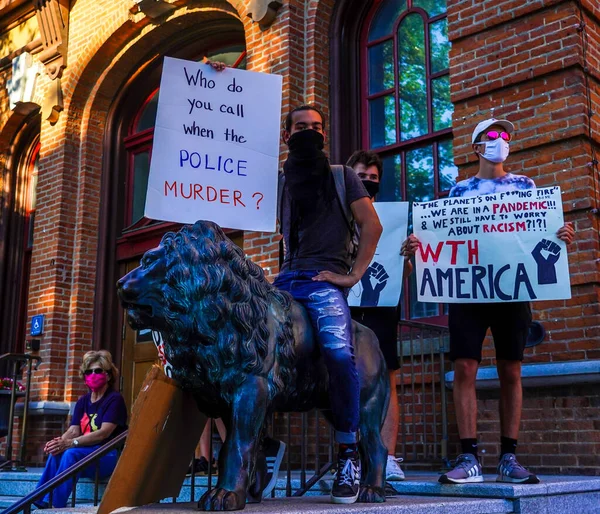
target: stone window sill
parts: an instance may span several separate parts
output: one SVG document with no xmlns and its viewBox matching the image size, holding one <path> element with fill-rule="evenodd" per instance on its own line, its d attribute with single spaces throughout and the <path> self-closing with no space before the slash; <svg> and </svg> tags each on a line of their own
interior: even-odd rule
<svg viewBox="0 0 600 514">
<path fill-rule="evenodd" d="M 524 387 L 547 387 L 578 384 L 600 383 L 600 360 L 588 360 L 584 361 L 578 361 L 525 364 L 522 367 L 522 382 Z M 491 390 L 499 388 L 499 381 L 496 366 L 479 367 L 477 375 L 476 386 L 477 390 Z M 446 373 L 446 384 L 449 389 L 453 389 L 454 371 Z"/>
</svg>

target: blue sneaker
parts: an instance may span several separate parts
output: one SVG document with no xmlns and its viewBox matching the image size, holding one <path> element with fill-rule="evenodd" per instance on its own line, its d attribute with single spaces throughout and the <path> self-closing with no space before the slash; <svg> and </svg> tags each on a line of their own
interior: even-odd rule
<svg viewBox="0 0 600 514">
<path fill-rule="evenodd" d="M 521 465 L 517 460 L 515 455 L 511 453 L 507 453 L 502 456 L 497 468 L 498 474 L 496 481 L 501 482 L 527 484 L 537 484 L 540 482 L 539 478 Z"/>
<path fill-rule="evenodd" d="M 472 454 L 460 454 L 456 460 L 453 469 L 439 478 L 439 482 L 443 484 L 454 484 L 479 483 L 484 481 L 482 473 L 481 465 L 476 457 Z"/>
</svg>

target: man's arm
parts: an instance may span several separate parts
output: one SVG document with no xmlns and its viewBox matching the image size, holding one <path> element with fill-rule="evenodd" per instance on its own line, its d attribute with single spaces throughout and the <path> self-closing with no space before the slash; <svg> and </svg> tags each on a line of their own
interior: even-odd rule
<svg viewBox="0 0 600 514">
<path fill-rule="evenodd" d="M 351 272 L 349 276 L 354 276 L 356 284 L 360 280 L 370 264 L 375 254 L 376 248 L 383 229 L 376 212 L 369 198 L 364 197 L 352 203 L 350 207 L 357 225 L 360 231 L 360 235 L 357 256 Z"/>
<path fill-rule="evenodd" d="M 360 236 L 357 255 L 355 262 L 351 271 L 348 275 L 341 275 L 328 271 L 324 271 L 312 279 L 316 281 L 326 281 L 338 286 L 348 288 L 352 287 L 359 282 L 372 260 L 375 253 L 378 242 L 382 232 L 382 227 L 376 212 L 369 198 L 365 196 L 355 201 L 350 205 L 354 219 L 360 230 Z"/>
<path fill-rule="evenodd" d="M 404 260 L 403 275 L 403 279 L 410 276 L 412 274 L 413 270 L 413 265 L 409 258 L 405 257 Z"/>
<path fill-rule="evenodd" d="M 410 276 L 413 270 L 413 266 L 411 261 L 411 257 L 415 254 L 420 244 L 419 240 L 418 240 L 414 234 L 410 234 L 406 240 L 402 243 L 401 248 L 400 254 L 404 256 L 404 264 L 403 277 L 407 277 Z"/>
</svg>

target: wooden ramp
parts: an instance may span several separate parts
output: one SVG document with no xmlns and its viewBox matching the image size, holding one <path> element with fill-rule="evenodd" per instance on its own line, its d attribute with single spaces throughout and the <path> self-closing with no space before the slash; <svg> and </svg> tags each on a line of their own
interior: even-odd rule
<svg viewBox="0 0 600 514">
<path fill-rule="evenodd" d="M 97 514 L 108 514 L 119 508 L 141 506 L 156 502 L 164 498 L 178 496 L 195 449 L 207 419 L 197 408 L 196 404 L 190 394 L 183 391 L 174 380 L 167 377 L 159 366 L 154 366 L 148 373 L 133 407 L 126 445 L 104 494 Z"/>
</svg>

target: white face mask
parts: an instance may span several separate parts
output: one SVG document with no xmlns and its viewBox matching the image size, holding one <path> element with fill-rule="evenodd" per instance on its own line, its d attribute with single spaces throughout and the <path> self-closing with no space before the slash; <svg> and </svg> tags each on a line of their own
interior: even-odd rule
<svg viewBox="0 0 600 514">
<path fill-rule="evenodd" d="M 507 158 L 509 154 L 509 143 L 500 138 L 496 139 L 497 140 L 483 142 L 482 144 L 485 144 L 485 152 L 482 154 L 480 154 L 483 158 L 491 162 L 495 163 L 499 163 L 504 162 Z"/>
</svg>

